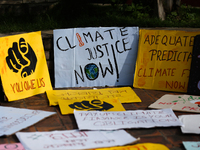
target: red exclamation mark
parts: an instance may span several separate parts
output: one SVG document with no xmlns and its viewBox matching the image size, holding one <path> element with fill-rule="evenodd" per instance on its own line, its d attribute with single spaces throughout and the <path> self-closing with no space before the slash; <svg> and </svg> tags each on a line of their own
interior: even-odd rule
<svg viewBox="0 0 200 150">
<path fill-rule="evenodd" d="M 79 46 L 81 47 L 85 45 L 84 44 L 82 40 L 80 35 L 78 34 L 80 33 L 76 33 L 77 38 L 79 42 Z"/>
</svg>

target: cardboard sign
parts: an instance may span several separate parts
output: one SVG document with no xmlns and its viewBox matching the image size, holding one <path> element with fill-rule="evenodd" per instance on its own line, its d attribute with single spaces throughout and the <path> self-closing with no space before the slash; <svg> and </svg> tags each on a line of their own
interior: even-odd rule
<svg viewBox="0 0 200 150">
<path fill-rule="evenodd" d="M 90 111 L 74 111 L 74 114 L 79 130 L 113 130 L 125 128 L 143 128 L 162 127 L 177 126 L 181 126 L 182 124 L 176 116 L 171 109 L 164 109 L 162 110 L 140 110 L 130 111 L 110 112 Z"/>
<path fill-rule="evenodd" d="M 182 132 L 185 133 L 191 133 L 200 134 L 200 115 L 181 115 L 180 117 L 179 115 L 179 119 L 183 124 L 183 126 L 181 128 Z"/>
<path fill-rule="evenodd" d="M 138 144 L 127 146 L 114 147 L 106 148 L 92 149 L 93 150 L 168 150 L 170 149 L 165 146 L 166 145 L 151 143 L 141 143 L 143 144 Z"/>
<path fill-rule="evenodd" d="M 163 109 L 164 108 L 170 108 L 175 111 L 182 111 L 189 112 L 200 113 L 200 96 L 184 95 L 175 95 L 167 94 L 163 96 L 154 103 L 149 106 L 149 108 Z"/>
<path fill-rule="evenodd" d="M 200 148 L 200 141 L 195 142 L 193 141 L 183 141 L 183 144 L 186 150 L 199 150 Z"/>
<path fill-rule="evenodd" d="M 1 144 L 0 146 L 0 150 L 25 150 L 22 144 L 20 143 L 13 143 L 11 144 Z"/>
<path fill-rule="evenodd" d="M 50 106 L 54 105 L 58 105 L 58 100 L 87 100 L 85 99 L 89 100 L 111 98 L 109 99 L 117 98 L 119 99 L 121 103 L 140 102 L 141 102 L 141 100 L 136 94 L 131 87 L 122 87 L 120 88 L 105 88 L 101 89 L 77 90 L 52 90 L 46 91 Z"/>
<path fill-rule="evenodd" d="M 64 115 L 69 114 L 73 114 L 75 108 L 75 110 L 77 110 L 92 111 L 90 110 L 97 111 L 126 111 L 119 100 L 117 98 L 113 99 L 112 99 L 106 98 L 108 99 L 100 99 L 86 100 L 88 99 L 80 100 L 58 100 L 60 109 L 62 114 Z"/>
<path fill-rule="evenodd" d="M 187 92 L 190 69 L 192 57 L 192 52 L 193 48 L 194 38 L 197 34 L 200 34 L 200 32 L 193 32 L 166 30 L 149 30 L 141 29 L 140 32 L 139 44 L 137 60 L 133 86 L 139 88 L 159 90 L 170 91 L 183 92 Z"/>
<path fill-rule="evenodd" d="M 195 35 L 194 42 L 192 57 L 192 61 L 191 64 L 189 80 L 188 85 L 187 93 L 189 94 L 196 95 L 200 95 L 200 76 L 199 78 L 200 70 L 199 68 L 200 64 L 200 35 L 197 35 L 196 37 Z"/>
<path fill-rule="evenodd" d="M 66 130 L 62 131 L 42 132 L 20 132 L 16 133 L 16 135 L 19 140 L 23 145 L 25 149 L 32 150 L 41 150 L 45 149 L 52 150 L 64 150 L 83 149 L 96 148 L 105 147 L 120 146 L 128 144 L 137 141 L 137 140 L 125 131 L 124 130 L 112 131 L 83 131 L 83 132 L 76 130 Z"/>
<path fill-rule="evenodd" d="M 83 87 L 106 86 L 116 86 L 120 85 L 127 86 L 132 86 L 134 73 L 138 47 L 139 29 L 138 27 L 104 27 L 94 28 L 91 27 L 87 28 L 60 29 L 53 31 L 54 35 L 54 53 L 55 75 L 55 88 L 72 87 Z"/>
<path fill-rule="evenodd" d="M 55 114 L 55 112 L 51 112 L 38 110 L 34 110 L 18 108 L 8 107 L 0 106 L 0 136 L 6 135 L 10 135 L 15 133 L 16 132 L 34 124 L 41 120 L 54 114 Z"/>
<path fill-rule="evenodd" d="M 0 70 L 3 87 L 6 95 L 9 101 L 13 101 L 18 99 L 22 99 L 28 97 L 38 94 L 43 93 L 47 90 L 52 90 L 49 74 L 46 61 L 42 40 L 41 35 L 41 31 L 35 32 L 4 37 L 1 37 L 0 40 L 1 45 L 0 48 Z"/>
</svg>

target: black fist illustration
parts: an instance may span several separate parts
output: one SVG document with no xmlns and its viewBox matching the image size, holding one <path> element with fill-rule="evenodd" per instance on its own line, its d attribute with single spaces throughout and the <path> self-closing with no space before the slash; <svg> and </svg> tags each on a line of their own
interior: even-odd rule
<svg viewBox="0 0 200 150">
<path fill-rule="evenodd" d="M 103 102 L 99 100 L 92 100 L 91 102 L 89 101 L 76 102 L 72 104 L 69 105 L 70 108 L 80 110 L 97 110 L 101 111 L 108 110 L 114 107 L 113 106 L 113 105 L 110 104 L 106 102 Z"/>
<path fill-rule="evenodd" d="M 19 43 L 15 42 L 13 42 L 13 46 L 12 47 L 8 49 L 8 57 L 7 55 L 6 60 L 8 67 L 16 73 L 21 72 L 21 77 L 23 78 L 28 76 L 32 74 L 35 70 L 36 65 L 37 61 L 37 58 L 33 50 L 30 45 L 27 42 L 26 43 L 24 38 L 20 38 Z"/>
</svg>

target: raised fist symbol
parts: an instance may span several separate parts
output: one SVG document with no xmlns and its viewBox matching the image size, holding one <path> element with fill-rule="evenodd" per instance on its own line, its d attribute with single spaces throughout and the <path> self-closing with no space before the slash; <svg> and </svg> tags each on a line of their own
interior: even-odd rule
<svg viewBox="0 0 200 150">
<path fill-rule="evenodd" d="M 8 49 L 8 57 L 7 55 L 6 60 L 8 67 L 16 73 L 21 72 L 21 77 L 23 78 L 28 76 L 32 74 L 35 70 L 36 65 L 37 61 L 37 58 L 33 50 L 29 44 L 25 42 L 25 40 L 24 38 L 20 38 L 19 43 L 15 42 L 13 42 L 13 46 L 12 47 Z"/>
<path fill-rule="evenodd" d="M 114 107 L 113 106 L 113 105 L 110 104 L 106 102 L 103 102 L 99 100 L 92 100 L 91 102 L 89 101 L 76 102 L 72 104 L 69 105 L 70 108 L 80 110 L 97 110 L 101 111 L 108 110 Z"/>
</svg>

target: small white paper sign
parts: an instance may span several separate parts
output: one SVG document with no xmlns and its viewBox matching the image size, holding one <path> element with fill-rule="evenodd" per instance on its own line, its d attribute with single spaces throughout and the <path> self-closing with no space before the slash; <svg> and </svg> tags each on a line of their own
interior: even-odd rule
<svg viewBox="0 0 200 150">
<path fill-rule="evenodd" d="M 51 150 L 62 150 L 83 149 L 88 149 L 93 148 L 108 147 L 124 145 L 129 144 L 136 141 L 137 140 L 125 131 L 124 130 L 112 131 L 88 131 L 70 130 L 66 130 L 64 131 L 40 132 L 20 132 L 16 133 L 16 135 L 26 150 L 42 150 L 46 149 Z"/>
<path fill-rule="evenodd" d="M 183 144 L 186 150 L 199 150 L 200 148 L 200 141 L 195 142 L 191 141 L 183 141 Z"/>
<path fill-rule="evenodd" d="M 200 134 L 200 115 L 181 115 L 180 117 L 179 115 L 179 119 L 183 124 L 183 126 L 181 128 L 182 132 L 185 133 L 189 133 Z"/>
<path fill-rule="evenodd" d="M 75 118 L 78 125 L 79 130 L 113 130 L 125 128 L 143 128 L 160 127 L 179 126 L 183 125 L 182 124 L 172 111 L 172 109 L 165 109 L 161 110 L 143 110 L 129 111 L 111 112 L 89 111 L 74 111 Z"/>
<path fill-rule="evenodd" d="M 185 95 L 179 95 L 165 94 L 159 99 L 155 102 L 149 106 L 149 108 L 160 109 L 168 108 L 172 108 L 172 110 L 177 111 L 191 112 L 200 113 L 200 96 Z"/>
<path fill-rule="evenodd" d="M 55 82 L 55 88 L 72 87 L 82 87 L 105 86 L 110 86 L 125 85 L 132 86 L 138 47 L 139 33 L 139 27 L 90 27 L 86 28 L 59 29 L 53 30 L 54 36 L 54 50 Z"/>
<path fill-rule="evenodd" d="M 10 135 L 15 133 L 16 132 L 21 130 L 22 129 L 26 128 L 51 115 L 55 114 L 55 112 L 51 112 L 38 110 L 34 110 L 18 108 L 8 107 L 0 106 L 0 136 L 6 135 Z"/>
</svg>

